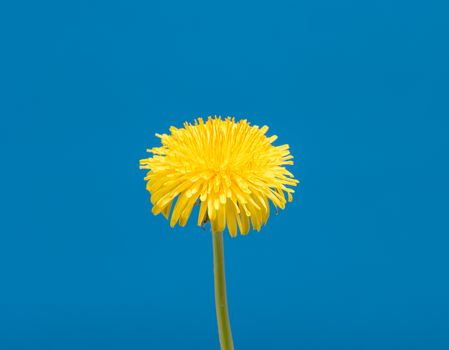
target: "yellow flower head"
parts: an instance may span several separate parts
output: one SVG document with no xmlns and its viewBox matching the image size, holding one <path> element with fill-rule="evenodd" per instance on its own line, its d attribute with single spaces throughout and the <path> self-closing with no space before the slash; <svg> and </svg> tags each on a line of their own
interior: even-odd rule
<svg viewBox="0 0 449 350">
<path fill-rule="evenodd" d="M 248 234 L 251 225 L 257 231 L 267 222 L 270 211 L 270 200 L 276 208 L 284 209 L 286 203 L 285 192 L 290 202 L 294 190 L 286 186 L 295 186 L 298 182 L 284 166 L 293 164 L 288 145 L 276 146 L 272 145 L 278 136 L 265 137 L 268 127 L 251 126 L 246 120 L 235 121 L 234 118 L 209 117 L 205 123 L 200 117 L 192 124 L 184 122 L 184 128 L 170 127 L 171 134 L 155 135 L 161 139 L 162 146 L 146 150 L 154 155 L 140 161 L 140 169 L 150 169 L 145 178 L 153 206 L 152 211 L 156 216 L 161 213 L 168 219 L 173 205 L 170 221 L 172 227 L 179 221 L 180 226 L 186 225 L 195 204 L 199 204 L 198 226 L 210 221 L 213 232 L 223 232 L 227 226 L 231 236 L 236 237 L 238 227 L 242 234 Z"/>
</svg>

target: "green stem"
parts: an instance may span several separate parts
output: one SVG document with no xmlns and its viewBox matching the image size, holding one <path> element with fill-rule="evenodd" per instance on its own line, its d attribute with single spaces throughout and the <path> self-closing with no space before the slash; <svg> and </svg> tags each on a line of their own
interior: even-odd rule
<svg viewBox="0 0 449 350">
<path fill-rule="evenodd" d="M 214 276 L 215 296 L 216 312 L 218 327 L 219 338 L 221 347 L 221 350 L 234 350 L 231 330 L 228 312 L 225 275 L 224 257 L 223 232 L 212 233 L 214 265 Z"/>
</svg>

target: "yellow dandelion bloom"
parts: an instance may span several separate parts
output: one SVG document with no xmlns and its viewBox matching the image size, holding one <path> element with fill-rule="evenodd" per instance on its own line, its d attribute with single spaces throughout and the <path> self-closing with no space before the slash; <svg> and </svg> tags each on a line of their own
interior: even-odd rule
<svg viewBox="0 0 449 350">
<path fill-rule="evenodd" d="M 170 134 L 156 134 L 161 140 L 162 146 L 146 150 L 154 155 L 140 161 L 140 169 L 150 169 L 145 178 L 153 206 L 152 211 L 155 215 L 162 213 L 170 222 L 172 228 L 177 222 L 181 226 L 186 225 L 195 204 L 199 204 L 198 226 L 210 221 L 213 232 L 223 232 L 227 226 L 231 236 L 235 237 L 238 229 L 243 234 L 248 234 L 251 225 L 258 232 L 267 221 L 270 213 L 270 202 L 277 208 L 284 209 L 287 199 L 291 202 L 294 191 L 291 187 L 299 183 L 284 166 L 293 164 L 288 145 L 273 146 L 277 136 L 266 137 L 267 126 L 259 127 L 251 124 L 246 120 L 237 121 L 233 118 L 209 117 L 206 122 L 199 117 L 193 124 L 185 123 L 183 128 L 170 127 Z"/>
</svg>

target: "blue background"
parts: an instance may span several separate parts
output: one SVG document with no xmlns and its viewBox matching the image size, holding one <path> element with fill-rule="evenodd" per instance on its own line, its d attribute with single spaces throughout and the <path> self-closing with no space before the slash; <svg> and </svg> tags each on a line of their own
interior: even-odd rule
<svg viewBox="0 0 449 350">
<path fill-rule="evenodd" d="M 221 2 L 4 1 L 0 6 L 1 225 L 0 230 L 0 349 L 218 349 L 212 282 L 211 237 L 190 222 L 188 228 L 171 230 L 164 218 L 151 216 L 149 198 L 137 160 L 146 156 L 145 149 L 158 143 L 154 134 L 202 115 L 221 114 L 247 118 L 255 124 L 268 124 L 281 143 L 289 143 L 297 160 L 292 170 L 302 182 L 293 204 L 272 219 L 262 233 L 225 240 L 229 299 L 236 349 L 449 349 L 449 210 L 449 3 L 445 1 L 323 1 Z"/>
</svg>

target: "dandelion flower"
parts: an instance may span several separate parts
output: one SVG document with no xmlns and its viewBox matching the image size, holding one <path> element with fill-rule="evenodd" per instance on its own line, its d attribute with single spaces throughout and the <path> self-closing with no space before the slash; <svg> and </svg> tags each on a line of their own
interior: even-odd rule
<svg viewBox="0 0 449 350">
<path fill-rule="evenodd" d="M 284 209 L 287 199 L 291 202 L 294 191 L 290 186 L 295 186 L 298 182 L 284 166 L 293 164 L 288 145 L 273 146 L 277 136 L 266 137 L 267 127 L 252 126 L 245 119 L 238 122 L 231 118 L 210 117 L 205 123 L 200 117 L 193 124 L 185 123 L 183 128 L 170 127 L 171 134 L 156 134 L 161 140 L 162 146 L 147 150 L 154 156 L 140 161 L 141 169 L 150 169 L 146 177 L 147 189 L 151 194 L 152 212 L 156 215 L 162 213 L 168 220 L 172 206 L 170 224 L 173 228 L 178 222 L 181 227 L 186 225 L 195 204 L 199 204 L 198 225 L 210 220 L 212 232 L 223 232 L 226 227 L 234 238 L 239 230 L 241 234 L 247 234 L 251 227 L 258 231 L 266 224 L 270 214 L 270 202 L 277 208 Z"/>
<path fill-rule="evenodd" d="M 155 134 L 160 138 L 162 146 L 147 150 L 153 156 L 140 161 L 140 168 L 149 170 L 145 178 L 147 182 L 147 190 L 151 193 L 152 212 L 157 215 L 162 213 L 170 222 L 171 227 L 177 225 L 186 226 L 195 205 L 199 205 L 197 224 L 201 226 L 209 222 L 212 228 L 214 263 L 216 308 L 221 350 L 234 349 L 227 308 L 224 263 L 223 240 L 222 232 L 227 228 L 231 236 L 235 237 L 238 231 L 244 235 L 250 231 L 250 227 L 258 231 L 266 224 L 270 214 L 270 205 L 284 210 L 287 200 L 292 201 L 293 188 L 298 182 L 284 166 L 293 164 L 288 145 L 273 146 L 277 136 L 266 136 L 269 127 L 252 126 L 247 120 L 237 121 L 233 118 L 209 117 L 207 121 L 199 118 L 192 124 L 185 122 L 183 128 L 170 127 L 170 134 Z"/>
</svg>

